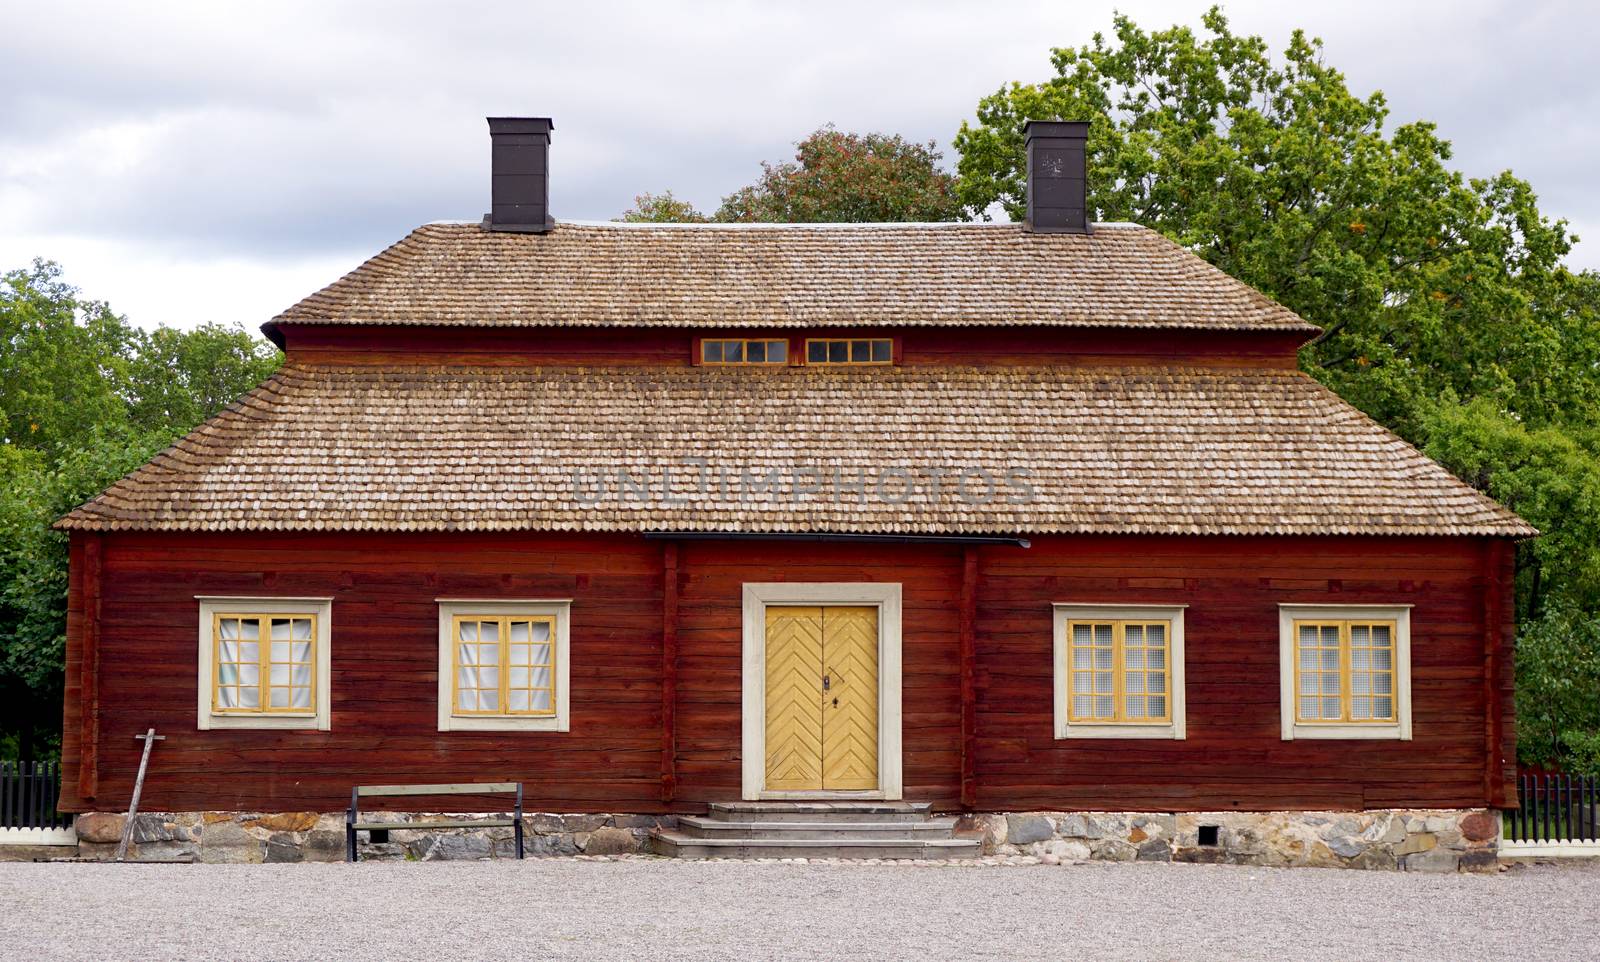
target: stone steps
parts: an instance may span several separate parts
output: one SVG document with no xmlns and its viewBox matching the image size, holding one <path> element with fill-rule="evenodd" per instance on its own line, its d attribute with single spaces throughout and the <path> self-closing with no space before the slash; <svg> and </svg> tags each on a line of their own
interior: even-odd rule
<svg viewBox="0 0 1600 962">
<path fill-rule="evenodd" d="M 680 816 L 676 830 L 658 829 L 650 835 L 650 849 L 659 855 L 688 858 L 775 858 L 938 859 L 971 858 L 981 856 L 981 838 L 955 835 L 955 818 L 931 816 L 929 803 L 842 800 L 838 801 L 752 802 L 712 803 L 706 816 Z"/>
</svg>

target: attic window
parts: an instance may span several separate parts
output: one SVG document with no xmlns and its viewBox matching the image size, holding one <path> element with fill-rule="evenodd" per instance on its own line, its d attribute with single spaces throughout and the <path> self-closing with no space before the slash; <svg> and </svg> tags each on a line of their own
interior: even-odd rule
<svg viewBox="0 0 1600 962">
<path fill-rule="evenodd" d="M 700 362 L 706 365 L 783 365 L 788 363 L 788 342 L 783 339 L 705 339 L 700 342 Z"/>
<path fill-rule="evenodd" d="M 887 365 L 893 363 L 893 338 L 849 339 L 807 339 L 806 365 Z"/>
</svg>

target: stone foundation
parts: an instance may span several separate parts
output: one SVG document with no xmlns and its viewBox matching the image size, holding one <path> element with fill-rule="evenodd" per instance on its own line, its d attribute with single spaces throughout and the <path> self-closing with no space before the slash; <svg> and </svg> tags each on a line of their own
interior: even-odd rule
<svg viewBox="0 0 1600 962">
<path fill-rule="evenodd" d="M 1495 870 L 1501 833 L 1500 815 L 1485 809 L 1461 810 L 1390 810 L 1355 812 L 1080 813 L 1039 812 L 964 816 L 961 828 L 984 833 L 986 855 L 1033 855 L 1047 862 L 1094 860 L 1123 861 L 1171 861 L 1289 867 L 1302 866 L 1442 872 Z"/>
<path fill-rule="evenodd" d="M 1389 810 L 1358 812 L 1078 813 L 1050 812 L 977 814 L 962 816 L 957 831 L 982 833 L 986 856 L 1034 856 L 1047 864 L 1089 860 L 1216 863 L 1285 867 L 1302 866 L 1444 872 L 1493 870 L 1497 863 L 1502 821 L 1493 810 Z M 259 863 L 344 860 L 344 813 L 144 813 L 136 816 L 129 851 L 129 859 Z M 527 856 L 612 856 L 643 852 L 651 829 L 676 827 L 674 816 L 587 814 L 531 814 L 524 817 Z M 370 842 L 368 832 L 359 835 L 362 860 L 443 860 L 515 858 L 512 829 L 487 827 L 420 831 L 391 830 L 387 842 Z M 77 816 L 78 856 L 91 859 L 112 859 L 126 818 L 113 812 Z M 424 814 L 393 814 L 396 821 L 438 817 Z"/>
<path fill-rule="evenodd" d="M 345 813 L 300 812 L 278 813 L 193 812 L 189 813 L 143 813 L 136 815 L 128 853 L 129 860 L 182 860 L 211 863 L 338 862 L 345 858 Z M 673 816 L 586 814 L 531 814 L 524 816 L 524 851 L 527 856 L 617 855 L 641 852 L 651 828 L 675 826 Z M 390 830 L 388 842 L 369 842 L 370 832 L 357 834 L 361 860 L 467 860 L 516 857 L 513 831 L 509 826 L 416 831 Z M 77 816 L 78 857 L 100 860 L 113 859 L 126 819 L 121 813 L 92 813 Z M 440 817 L 421 813 L 383 813 L 386 821 L 406 821 Z M 475 817 L 451 814 L 454 819 Z M 502 816 L 482 815 L 485 820 Z"/>
</svg>

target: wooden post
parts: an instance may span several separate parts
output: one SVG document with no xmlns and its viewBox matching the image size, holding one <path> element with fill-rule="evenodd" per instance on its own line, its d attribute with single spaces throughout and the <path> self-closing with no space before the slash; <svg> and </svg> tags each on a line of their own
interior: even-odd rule
<svg viewBox="0 0 1600 962">
<path fill-rule="evenodd" d="M 92 801 L 98 793 L 98 753 L 100 728 L 99 681 L 103 536 L 96 531 L 84 535 L 83 605 L 80 641 L 79 753 L 78 794 L 86 801 Z"/>
<path fill-rule="evenodd" d="M 668 540 L 663 546 L 663 608 L 662 637 L 661 727 L 661 801 L 672 802 L 676 789 L 675 763 L 676 745 L 676 703 L 678 660 L 678 543 Z"/>
<path fill-rule="evenodd" d="M 970 810 L 976 806 L 976 692 L 975 680 L 976 660 L 976 598 L 978 559 L 977 546 L 968 545 L 963 550 L 963 562 L 959 617 L 959 647 L 961 707 L 961 744 L 960 801 L 963 808 Z"/>
<path fill-rule="evenodd" d="M 1485 746 L 1484 797 L 1489 807 L 1502 808 L 1512 803 L 1505 791 L 1503 744 L 1503 730 L 1502 651 L 1506 642 L 1504 622 L 1507 616 L 1506 596 L 1509 583 L 1505 576 L 1511 548 L 1503 538 L 1489 539 L 1484 551 L 1483 592 L 1484 633 L 1483 638 L 1483 687 L 1485 718 Z"/>
<path fill-rule="evenodd" d="M 130 803 L 115 858 L 119 862 L 124 860 L 133 829 L 151 750 L 155 741 L 164 740 L 165 736 L 156 735 L 155 728 L 151 726 L 146 734 L 133 736 L 137 740 L 143 740 L 144 746 Z"/>
</svg>

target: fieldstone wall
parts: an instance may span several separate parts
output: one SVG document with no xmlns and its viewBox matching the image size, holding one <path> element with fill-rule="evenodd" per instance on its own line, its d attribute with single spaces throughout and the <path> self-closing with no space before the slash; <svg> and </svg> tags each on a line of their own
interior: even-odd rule
<svg viewBox="0 0 1600 962">
<path fill-rule="evenodd" d="M 146 861 L 177 860 L 216 863 L 343 861 L 345 853 L 345 813 L 304 812 L 272 813 L 194 812 L 186 813 L 140 813 L 135 819 L 127 858 Z M 524 815 L 524 852 L 529 857 L 566 855 L 611 856 L 643 851 L 645 839 L 654 826 L 674 827 L 674 816 L 543 813 Z M 369 842 L 369 833 L 358 834 L 362 860 L 466 860 L 515 857 L 513 830 L 507 826 L 440 830 L 390 830 L 388 842 Z M 127 817 L 117 813 L 90 813 L 77 816 L 78 857 L 101 860 L 113 859 Z M 406 821 L 440 817 L 418 813 L 384 813 L 385 821 Z M 476 817 L 451 814 L 453 820 Z M 488 820 L 497 816 L 476 816 Z"/>
<path fill-rule="evenodd" d="M 1495 870 L 1502 825 L 1498 813 L 1482 809 L 1462 810 L 1394 810 L 1350 812 L 1088 813 L 1036 812 L 966 816 L 960 828 L 983 833 L 986 855 L 1032 855 L 1047 863 L 1090 860 L 1219 863 L 1285 867 L 1304 866 L 1442 872 Z M 1201 844 L 1202 828 L 1215 828 L 1216 844 Z"/>
</svg>

